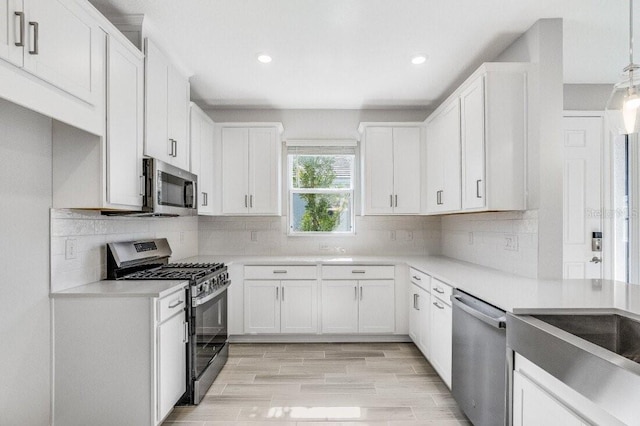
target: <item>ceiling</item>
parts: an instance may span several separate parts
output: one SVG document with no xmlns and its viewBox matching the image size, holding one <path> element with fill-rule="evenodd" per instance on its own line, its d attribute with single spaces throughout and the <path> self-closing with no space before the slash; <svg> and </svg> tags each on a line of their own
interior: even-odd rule
<svg viewBox="0 0 640 426">
<path fill-rule="evenodd" d="M 160 31 L 167 47 L 191 74 L 192 98 L 207 107 L 328 108 L 398 108 L 434 106 L 481 63 L 492 59 L 540 18 L 562 17 L 564 21 L 564 83 L 614 83 L 628 60 L 628 1 L 622 0 L 210 0 L 89 0 L 106 15 L 142 14 Z M 427 62 L 417 66 L 409 61 L 415 53 L 427 54 Z M 261 64 L 255 59 L 263 51 L 274 57 L 270 64 Z"/>
</svg>

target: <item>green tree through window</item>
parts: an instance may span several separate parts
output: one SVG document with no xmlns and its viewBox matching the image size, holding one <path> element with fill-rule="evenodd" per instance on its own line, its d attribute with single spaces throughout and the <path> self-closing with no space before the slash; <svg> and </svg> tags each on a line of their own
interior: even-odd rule
<svg viewBox="0 0 640 426">
<path fill-rule="evenodd" d="M 335 230 L 340 223 L 341 214 L 346 206 L 339 196 L 327 194 L 301 194 L 300 197 L 306 201 L 306 208 L 301 223 L 302 232 L 330 232 Z M 330 156 L 306 156 L 300 158 L 297 165 L 297 175 L 299 187 L 304 188 L 331 188 L 336 177 L 336 174 L 334 170 L 335 158 Z"/>
</svg>

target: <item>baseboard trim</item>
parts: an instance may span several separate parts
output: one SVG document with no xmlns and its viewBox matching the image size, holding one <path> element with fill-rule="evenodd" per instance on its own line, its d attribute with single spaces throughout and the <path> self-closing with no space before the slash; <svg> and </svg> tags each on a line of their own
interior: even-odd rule
<svg viewBox="0 0 640 426">
<path fill-rule="evenodd" d="M 259 335 L 229 335 L 229 343 L 408 343 L 412 342 L 411 338 L 407 335 L 292 335 L 270 334 L 263 334 Z"/>
</svg>

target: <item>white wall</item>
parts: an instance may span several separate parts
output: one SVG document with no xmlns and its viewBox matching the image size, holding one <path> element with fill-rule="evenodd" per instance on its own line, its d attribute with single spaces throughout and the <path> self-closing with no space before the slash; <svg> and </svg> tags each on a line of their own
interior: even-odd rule
<svg viewBox="0 0 640 426">
<path fill-rule="evenodd" d="M 597 111 L 604 111 L 608 100 L 612 92 L 614 83 L 610 84 L 565 84 L 563 88 L 563 92 L 564 110 Z"/>
<path fill-rule="evenodd" d="M 50 119 L 0 99 L 0 302 L 0 425 L 46 425 L 50 423 L 51 346 L 50 333 L 49 272 L 49 210 L 52 200 L 51 175 L 51 161 L 52 155 Z"/>
<path fill-rule="evenodd" d="M 327 237 L 301 236 L 291 237 L 287 235 L 287 217 L 277 218 L 261 217 L 257 218 L 227 217 L 200 218 L 199 251 L 204 255 L 242 254 L 255 255 L 333 255 L 337 254 L 358 255 L 415 255 L 438 254 L 440 250 L 440 219 L 436 217 L 356 216 L 355 225 L 356 235 L 344 237 L 331 236 Z M 264 109 L 214 109 L 206 112 L 217 122 L 282 122 L 284 127 L 283 139 L 359 139 L 357 129 L 360 122 L 371 121 L 415 121 L 422 122 L 428 116 L 429 110 L 286 110 Z M 359 212 L 359 194 L 355 194 L 356 212 Z M 285 206 L 282 212 L 286 212 L 287 194 L 283 194 Z M 251 241 L 252 230 L 256 241 Z"/>
<path fill-rule="evenodd" d="M 442 250 L 444 255 L 532 277 L 547 278 L 562 278 L 562 128 L 563 96 L 562 47 L 562 19 L 542 19 L 537 22 L 525 33 L 494 60 L 502 62 L 531 62 L 533 67 L 529 76 L 528 153 L 528 211 L 519 217 L 510 212 L 475 215 L 443 217 Z M 507 234 L 518 235 L 520 253 L 504 250 L 504 241 Z M 480 244 L 470 248 L 468 232 L 480 235 L 482 241 L 487 238 L 489 248 L 486 252 Z M 485 235 L 488 226 L 492 235 Z"/>
</svg>

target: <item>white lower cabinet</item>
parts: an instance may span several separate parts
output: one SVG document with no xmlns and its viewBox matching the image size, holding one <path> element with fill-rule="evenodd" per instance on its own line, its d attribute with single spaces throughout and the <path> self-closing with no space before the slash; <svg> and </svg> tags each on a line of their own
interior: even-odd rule
<svg viewBox="0 0 640 426">
<path fill-rule="evenodd" d="M 411 284 L 410 322 L 409 326 L 410 332 L 410 337 L 414 343 L 427 359 L 430 357 L 430 328 L 431 320 L 430 316 L 431 312 L 431 304 L 430 295 L 427 291 L 415 284 Z"/>
<path fill-rule="evenodd" d="M 430 334 L 430 355 L 429 360 L 435 369 L 447 385 L 451 388 L 452 350 L 452 310 L 450 298 L 452 291 L 452 287 L 434 278 L 431 279 Z"/>
<path fill-rule="evenodd" d="M 55 295 L 52 301 L 54 352 L 53 404 L 55 408 L 52 424 L 69 426 L 90 424 L 99 426 L 120 425 L 160 425 L 186 390 L 186 344 L 188 335 L 185 311 L 186 293 L 182 287 L 164 297 L 119 297 L 99 295 L 69 296 Z"/>
<path fill-rule="evenodd" d="M 567 407 L 544 389 L 526 376 L 514 370 L 513 377 L 513 426 L 586 426 L 586 424 Z"/>
<path fill-rule="evenodd" d="M 252 278 L 244 280 L 244 332 L 248 334 L 315 334 L 318 330 L 318 304 L 317 270 L 316 266 L 246 266 L 245 271 L 245 278 Z M 283 279 L 273 279 L 274 275 Z"/>
<path fill-rule="evenodd" d="M 380 334 L 394 333 L 395 329 L 395 291 L 394 266 L 323 266 L 322 273 L 322 332 L 329 334 L 357 333 Z"/>
</svg>

